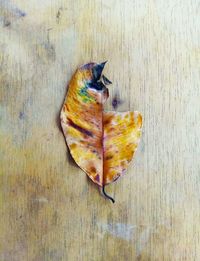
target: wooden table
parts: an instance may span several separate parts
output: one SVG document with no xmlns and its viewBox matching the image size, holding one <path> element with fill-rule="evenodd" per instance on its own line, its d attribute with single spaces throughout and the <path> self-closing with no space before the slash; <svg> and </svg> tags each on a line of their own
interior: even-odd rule
<svg viewBox="0 0 200 261">
<path fill-rule="evenodd" d="M 188 260 L 200 260 L 200 144 L 199 140 L 200 128 L 200 36 L 199 1 L 191 0 L 176 1 L 154 0 L 39 0 L 0 0 L 0 186 L 0 261 L 74 261 L 113 261 L 151 260 L 161 261 Z M 110 88 L 110 99 L 106 106 L 106 110 L 112 110 L 111 101 L 117 92 L 123 103 L 118 107 L 117 111 L 140 110 L 144 117 L 143 136 L 134 161 L 123 178 L 108 187 L 107 192 L 117 200 L 114 205 L 100 195 L 98 189 L 70 159 L 60 127 L 59 114 L 67 88 L 67 84 L 78 65 L 92 61 L 108 61 L 104 73 L 114 83 Z"/>
</svg>

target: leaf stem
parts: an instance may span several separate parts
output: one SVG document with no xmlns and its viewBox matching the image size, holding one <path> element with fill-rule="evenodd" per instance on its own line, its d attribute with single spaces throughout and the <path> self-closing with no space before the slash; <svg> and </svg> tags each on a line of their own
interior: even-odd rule
<svg viewBox="0 0 200 261">
<path fill-rule="evenodd" d="M 103 193 L 105 197 L 111 200 L 113 204 L 114 202 L 115 204 L 115 200 L 111 197 L 105 192 L 105 185 L 103 185 L 102 190 Z"/>
</svg>

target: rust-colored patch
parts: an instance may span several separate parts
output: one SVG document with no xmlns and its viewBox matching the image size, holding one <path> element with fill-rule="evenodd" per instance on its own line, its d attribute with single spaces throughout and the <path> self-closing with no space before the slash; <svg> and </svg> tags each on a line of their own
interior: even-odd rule
<svg viewBox="0 0 200 261">
<path fill-rule="evenodd" d="M 113 157 L 113 155 L 110 155 L 106 157 L 105 160 L 111 160 Z"/>
<path fill-rule="evenodd" d="M 90 172 L 92 173 L 96 173 L 96 169 L 93 165 L 91 168 L 90 166 Z"/>
</svg>

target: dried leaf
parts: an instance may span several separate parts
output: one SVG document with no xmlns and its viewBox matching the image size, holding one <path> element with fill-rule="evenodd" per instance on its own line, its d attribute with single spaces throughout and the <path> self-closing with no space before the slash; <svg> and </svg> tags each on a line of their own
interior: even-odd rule
<svg viewBox="0 0 200 261">
<path fill-rule="evenodd" d="M 105 193 L 104 186 L 115 181 L 124 173 L 136 150 L 141 136 L 142 118 L 140 112 L 104 112 L 103 106 L 109 95 L 108 89 L 100 80 L 105 63 L 98 64 L 94 63 L 90 63 L 84 65 L 77 69 L 70 82 L 67 94 L 61 112 L 61 123 L 65 138 L 71 154 L 75 161 L 81 169 L 85 171 L 92 181 L 103 188 L 104 194 L 114 202 L 114 200 Z"/>
</svg>

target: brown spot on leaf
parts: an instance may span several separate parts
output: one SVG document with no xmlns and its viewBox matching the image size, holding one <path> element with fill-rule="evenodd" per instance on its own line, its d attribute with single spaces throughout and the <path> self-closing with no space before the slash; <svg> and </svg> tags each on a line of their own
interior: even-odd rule
<svg viewBox="0 0 200 261">
<path fill-rule="evenodd" d="M 96 168 L 93 166 L 90 167 L 90 172 L 92 173 L 96 173 Z"/>
<path fill-rule="evenodd" d="M 70 145 L 70 149 L 74 149 L 78 146 L 74 143 Z"/>
<path fill-rule="evenodd" d="M 106 116 L 104 119 L 104 126 L 107 125 L 109 125 L 111 123 L 113 116 L 112 115 L 110 116 Z"/>
<path fill-rule="evenodd" d="M 98 183 L 100 180 L 100 178 L 98 174 L 95 176 L 95 179 Z"/>
<path fill-rule="evenodd" d="M 113 158 L 113 155 L 110 155 L 108 156 L 104 159 L 109 160 Z"/>
</svg>

